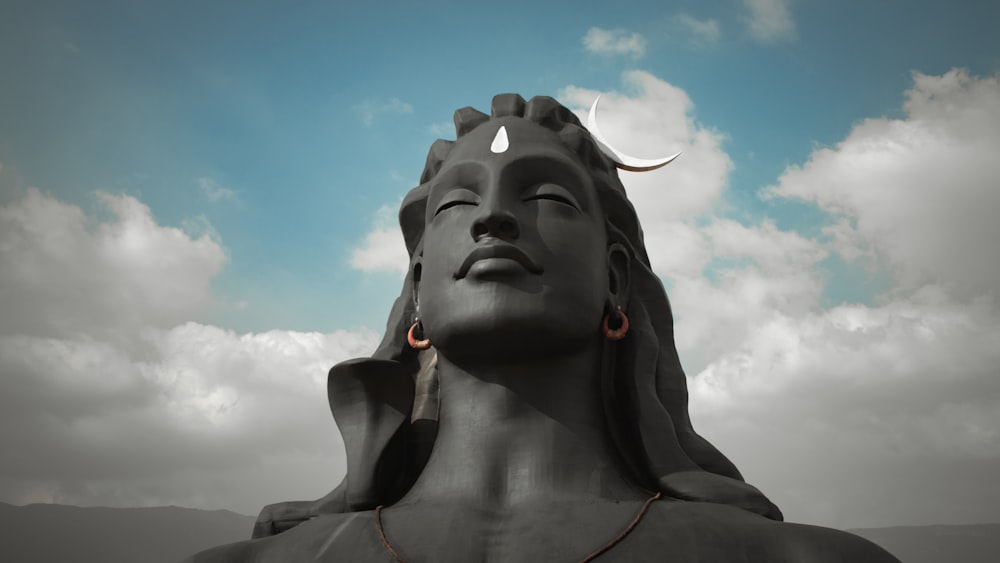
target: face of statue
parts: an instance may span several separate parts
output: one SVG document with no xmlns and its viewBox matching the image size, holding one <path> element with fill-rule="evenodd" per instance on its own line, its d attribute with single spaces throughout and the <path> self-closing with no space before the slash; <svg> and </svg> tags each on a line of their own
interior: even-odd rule
<svg viewBox="0 0 1000 563">
<path fill-rule="evenodd" d="M 558 353 L 593 344 L 599 336 L 600 323 L 615 284 L 613 274 L 609 279 L 609 255 L 604 219 L 591 178 L 576 156 L 550 131 L 520 118 L 501 118 L 483 124 L 457 142 L 430 186 L 422 256 L 416 293 L 418 309 L 426 335 L 447 357 L 507 358 Z"/>
</svg>

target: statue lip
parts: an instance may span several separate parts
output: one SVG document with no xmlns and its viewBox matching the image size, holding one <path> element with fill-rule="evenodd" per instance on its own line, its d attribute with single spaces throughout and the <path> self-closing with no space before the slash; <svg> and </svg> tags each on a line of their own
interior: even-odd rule
<svg viewBox="0 0 1000 563">
<path fill-rule="evenodd" d="M 542 274 L 543 268 L 535 262 L 523 251 L 514 245 L 503 243 L 488 242 L 477 246 L 465 259 L 454 275 L 454 279 L 460 279 L 465 277 L 473 264 L 481 260 L 496 258 L 511 259 L 522 265 L 525 269 L 534 274 Z"/>
</svg>

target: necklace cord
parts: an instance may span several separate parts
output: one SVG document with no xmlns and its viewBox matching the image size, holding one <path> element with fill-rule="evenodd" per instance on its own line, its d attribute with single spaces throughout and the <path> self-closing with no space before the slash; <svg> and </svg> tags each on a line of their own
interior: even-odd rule
<svg viewBox="0 0 1000 563">
<path fill-rule="evenodd" d="M 637 514 L 628 526 L 616 537 L 603 546 L 590 554 L 580 561 L 580 563 L 589 563 L 618 544 L 630 534 L 642 519 L 651 504 L 662 497 L 662 492 L 657 492 L 655 495 L 647 499 Z M 394 549 L 389 542 L 385 534 L 381 519 L 381 510 L 384 506 L 380 505 L 375 508 L 375 523 L 379 537 L 385 549 L 392 558 L 399 563 L 407 563 Z"/>
<path fill-rule="evenodd" d="M 589 563 L 604 553 L 611 549 L 629 535 L 638 524 L 645 514 L 652 503 L 661 498 L 663 492 L 657 492 L 655 495 L 646 500 L 643 506 L 630 524 L 615 538 L 580 561 L 580 563 Z"/>
<path fill-rule="evenodd" d="M 375 509 L 375 518 L 376 526 L 380 540 L 390 556 L 392 556 L 394 560 L 400 563 L 406 563 L 393 548 L 385 535 L 381 520 L 381 513 L 382 505 L 378 505 Z"/>
</svg>

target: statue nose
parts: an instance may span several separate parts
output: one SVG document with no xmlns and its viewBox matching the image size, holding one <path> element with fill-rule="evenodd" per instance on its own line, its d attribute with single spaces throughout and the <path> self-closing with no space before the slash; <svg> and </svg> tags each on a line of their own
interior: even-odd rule
<svg viewBox="0 0 1000 563">
<path fill-rule="evenodd" d="M 489 212 L 474 222 L 471 229 L 472 238 L 477 242 L 486 237 L 491 236 L 506 240 L 512 240 L 518 238 L 519 234 L 519 226 L 515 217 L 506 211 L 494 210 Z"/>
</svg>

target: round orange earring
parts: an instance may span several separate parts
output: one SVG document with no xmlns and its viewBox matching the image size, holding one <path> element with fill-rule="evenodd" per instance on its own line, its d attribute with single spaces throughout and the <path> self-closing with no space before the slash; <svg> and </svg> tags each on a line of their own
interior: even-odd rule
<svg viewBox="0 0 1000 563">
<path fill-rule="evenodd" d="M 610 329 L 608 324 L 609 322 L 610 314 L 606 314 L 603 319 L 602 326 L 603 333 L 606 339 L 610 341 L 617 341 L 623 339 L 626 335 L 629 329 L 629 322 L 627 317 L 622 310 L 620 305 L 617 308 L 617 312 L 620 322 L 620 326 L 616 329 Z"/>
<path fill-rule="evenodd" d="M 418 318 L 409 329 L 407 335 L 408 344 L 413 348 L 419 350 L 425 350 L 431 347 L 431 343 L 430 339 L 417 340 L 414 333 L 420 323 Z M 422 326 L 421 331 L 422 333 Z"/>
</svg>

